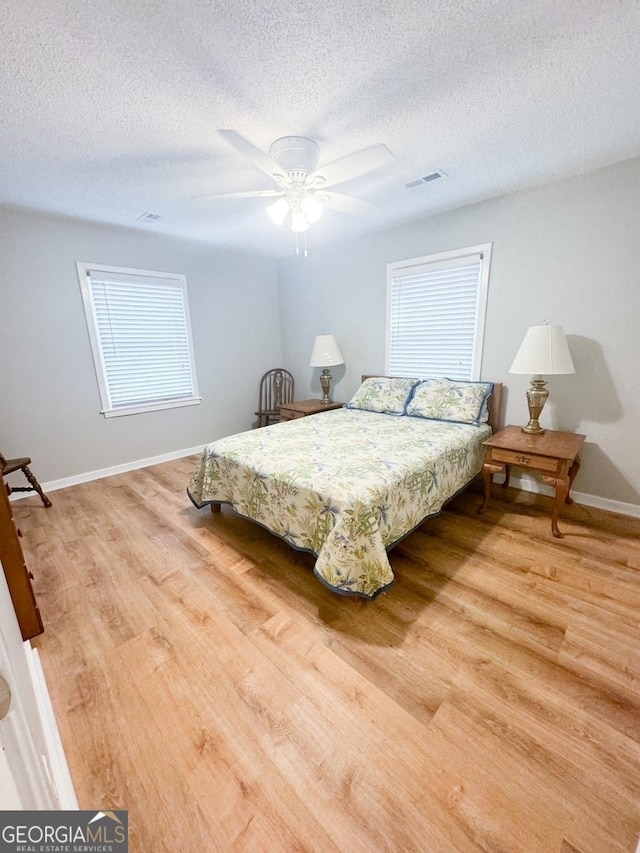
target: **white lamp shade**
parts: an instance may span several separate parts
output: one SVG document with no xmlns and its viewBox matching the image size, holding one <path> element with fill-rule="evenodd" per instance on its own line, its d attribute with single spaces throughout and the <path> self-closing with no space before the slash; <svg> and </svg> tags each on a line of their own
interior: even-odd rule
<svg viewBox="0 0 640 853">
<path fill-rule="evenodd" d="M 509 373 L 539 375 L 568 374 L 575 373 L 575 369 L 562 325 L 540 325 L 529 328 L 510 368 Z"/>
<path fill-rule="evenodd" d="M 307 196 L 302 199 L 301 206 L 302 212 L 310 224 L 317 222 L 320 218 L 323 212 L 323 207 L 317 200 L 310 196 Z"/>
<path fill-rule="evenodd" d="M 309 364 L 312 367 L 328 367 L 345 363 L 334 335 L 318 335 L 315 339 Z"/>
<path fill-rule="evenodd" d="M 323 213 L 323 206 L 317 199 L 310 195 L 305 195 L 301 201 L 297 199 L 292 200 L 285 195 L 266 208 L 267 215 L 278 225 L 282 226 L 290 213 L 289 227 L 292 231 L 300 233 L 308 230 L 310 224 L 317 222 Z"/>
<path fill-rule="evenodd" d="M 276 202 L 267 207 L 266 210 L 271 219 L 278 225 L 282 225 L 289 211 L 289 205 L 285 198 L 279 198 Z"/>
</svg>

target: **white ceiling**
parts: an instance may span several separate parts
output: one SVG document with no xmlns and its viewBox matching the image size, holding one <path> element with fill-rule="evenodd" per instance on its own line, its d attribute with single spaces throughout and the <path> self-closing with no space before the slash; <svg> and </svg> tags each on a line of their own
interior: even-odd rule
<svg viewBox="0 0 640 853">
<path fill-rule="evenodd" d="M 307 232 L 311 247 L 640 155 L 640 4 L 635 0 L 416 0 L 306 0 L 136 0 L 4 0 L 0 34 L 0 204 L 38 209 L 181 236 L 275 256 L 291 255 L 295 242 L 292 232 L 282 232 L 264 215 L 265 200 L 193 200 L 193 194 L 273 188 L 269 178 L 227 146 L 215 131 L 233 128 L 266 152 L 274 139 L 284 135 L 307 135 L 319 142 L 322 163 L 375 143 L 385 143 L 396 157 L 389 167 L 338 187 L 379 205 L 379 214 L 361 219 L 330 211 Z M 449 176 L 412 192 L 403 183 L 439 167 Z M 145 210 L 163 215 L 154 225 L 134 222 Z"/>
</svg>

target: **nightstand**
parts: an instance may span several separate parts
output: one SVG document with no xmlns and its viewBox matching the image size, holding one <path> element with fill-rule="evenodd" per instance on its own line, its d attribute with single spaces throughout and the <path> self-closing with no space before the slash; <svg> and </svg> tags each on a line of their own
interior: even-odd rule
<svg viewBox="0 0 640 853">
<path fill-rule="evenodd" d="M 539 472 L 545 482 L 554 487 L 555 495 L 551 520 L 552 534 L 558 538 L 562 538 L 557 523 L 559 511 L 562 503 L 571 504 L 570 490 L 580 467 L 579 454 L 586 436 L 569 432 L 548 430 L 540 435 L 526 434 L 519 426 L 507 426 L 483 443 L 485 450 L 485 455 L 482 473 L 484 484 L 484 501 L 477 511 L 482 514 L 488 503 L 493 475 L 504 470 L 505 474 L 504 489 L 509 483 L 511 465 Z"/>
<path fill-rule="evenodd" d="M 332 402 L 324 405 L 321 400 L 311 399 L 310 400 L 296 401 L 280 406 L 280 421 L 282 422 L 300 418 L 326 411 L 338 409 L 343 407 L 345 403 Z"/>
</svg>

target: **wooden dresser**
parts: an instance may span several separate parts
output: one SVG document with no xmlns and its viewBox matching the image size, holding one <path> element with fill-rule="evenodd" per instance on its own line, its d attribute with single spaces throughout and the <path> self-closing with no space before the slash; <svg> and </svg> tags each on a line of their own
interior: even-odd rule
<svg viewBox="0 0 640 853">
<path fill-rule="evenodd" d="M 26 565 L 20 541 L 21 532 L 15 525 L 11 504 L 8 498 L 9 489 L 4 480 L 0 477 L 0 558 L 23 639 L 27 640 L 43 632 L 43 627 L 39 611 L 31 585 L 32 576 Z"/>
</svg>

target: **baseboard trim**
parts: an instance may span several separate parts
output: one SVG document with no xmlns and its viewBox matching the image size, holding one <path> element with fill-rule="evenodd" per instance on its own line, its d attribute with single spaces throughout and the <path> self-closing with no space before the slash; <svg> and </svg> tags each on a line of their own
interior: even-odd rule
<svg viewBox="0 0 640 853">
<path fill-rule="evenodd" d="M 640 506 L 633 504 L 614 500 L 572 490 L 571 495 L 576 503 L 640 519 Z M 510 480 L 510 485 L 532 493 L 543 494 L 549 496 L 555 496 L 552 488 L 532 478 L 512 476 Z"/>
<path fill-rule="evenodd" d="M 46 493 L 84 483 L 151 466 L 157 464 L 200 453 L 206 445 L 202 444 L 197 446 L 168 453 L 133 461 L 128 463 L 56 480 L 40 484 Z M 35 495 L 33 492 L 13 492 L 10 496 L 11 501 Z"/>
</svg>

